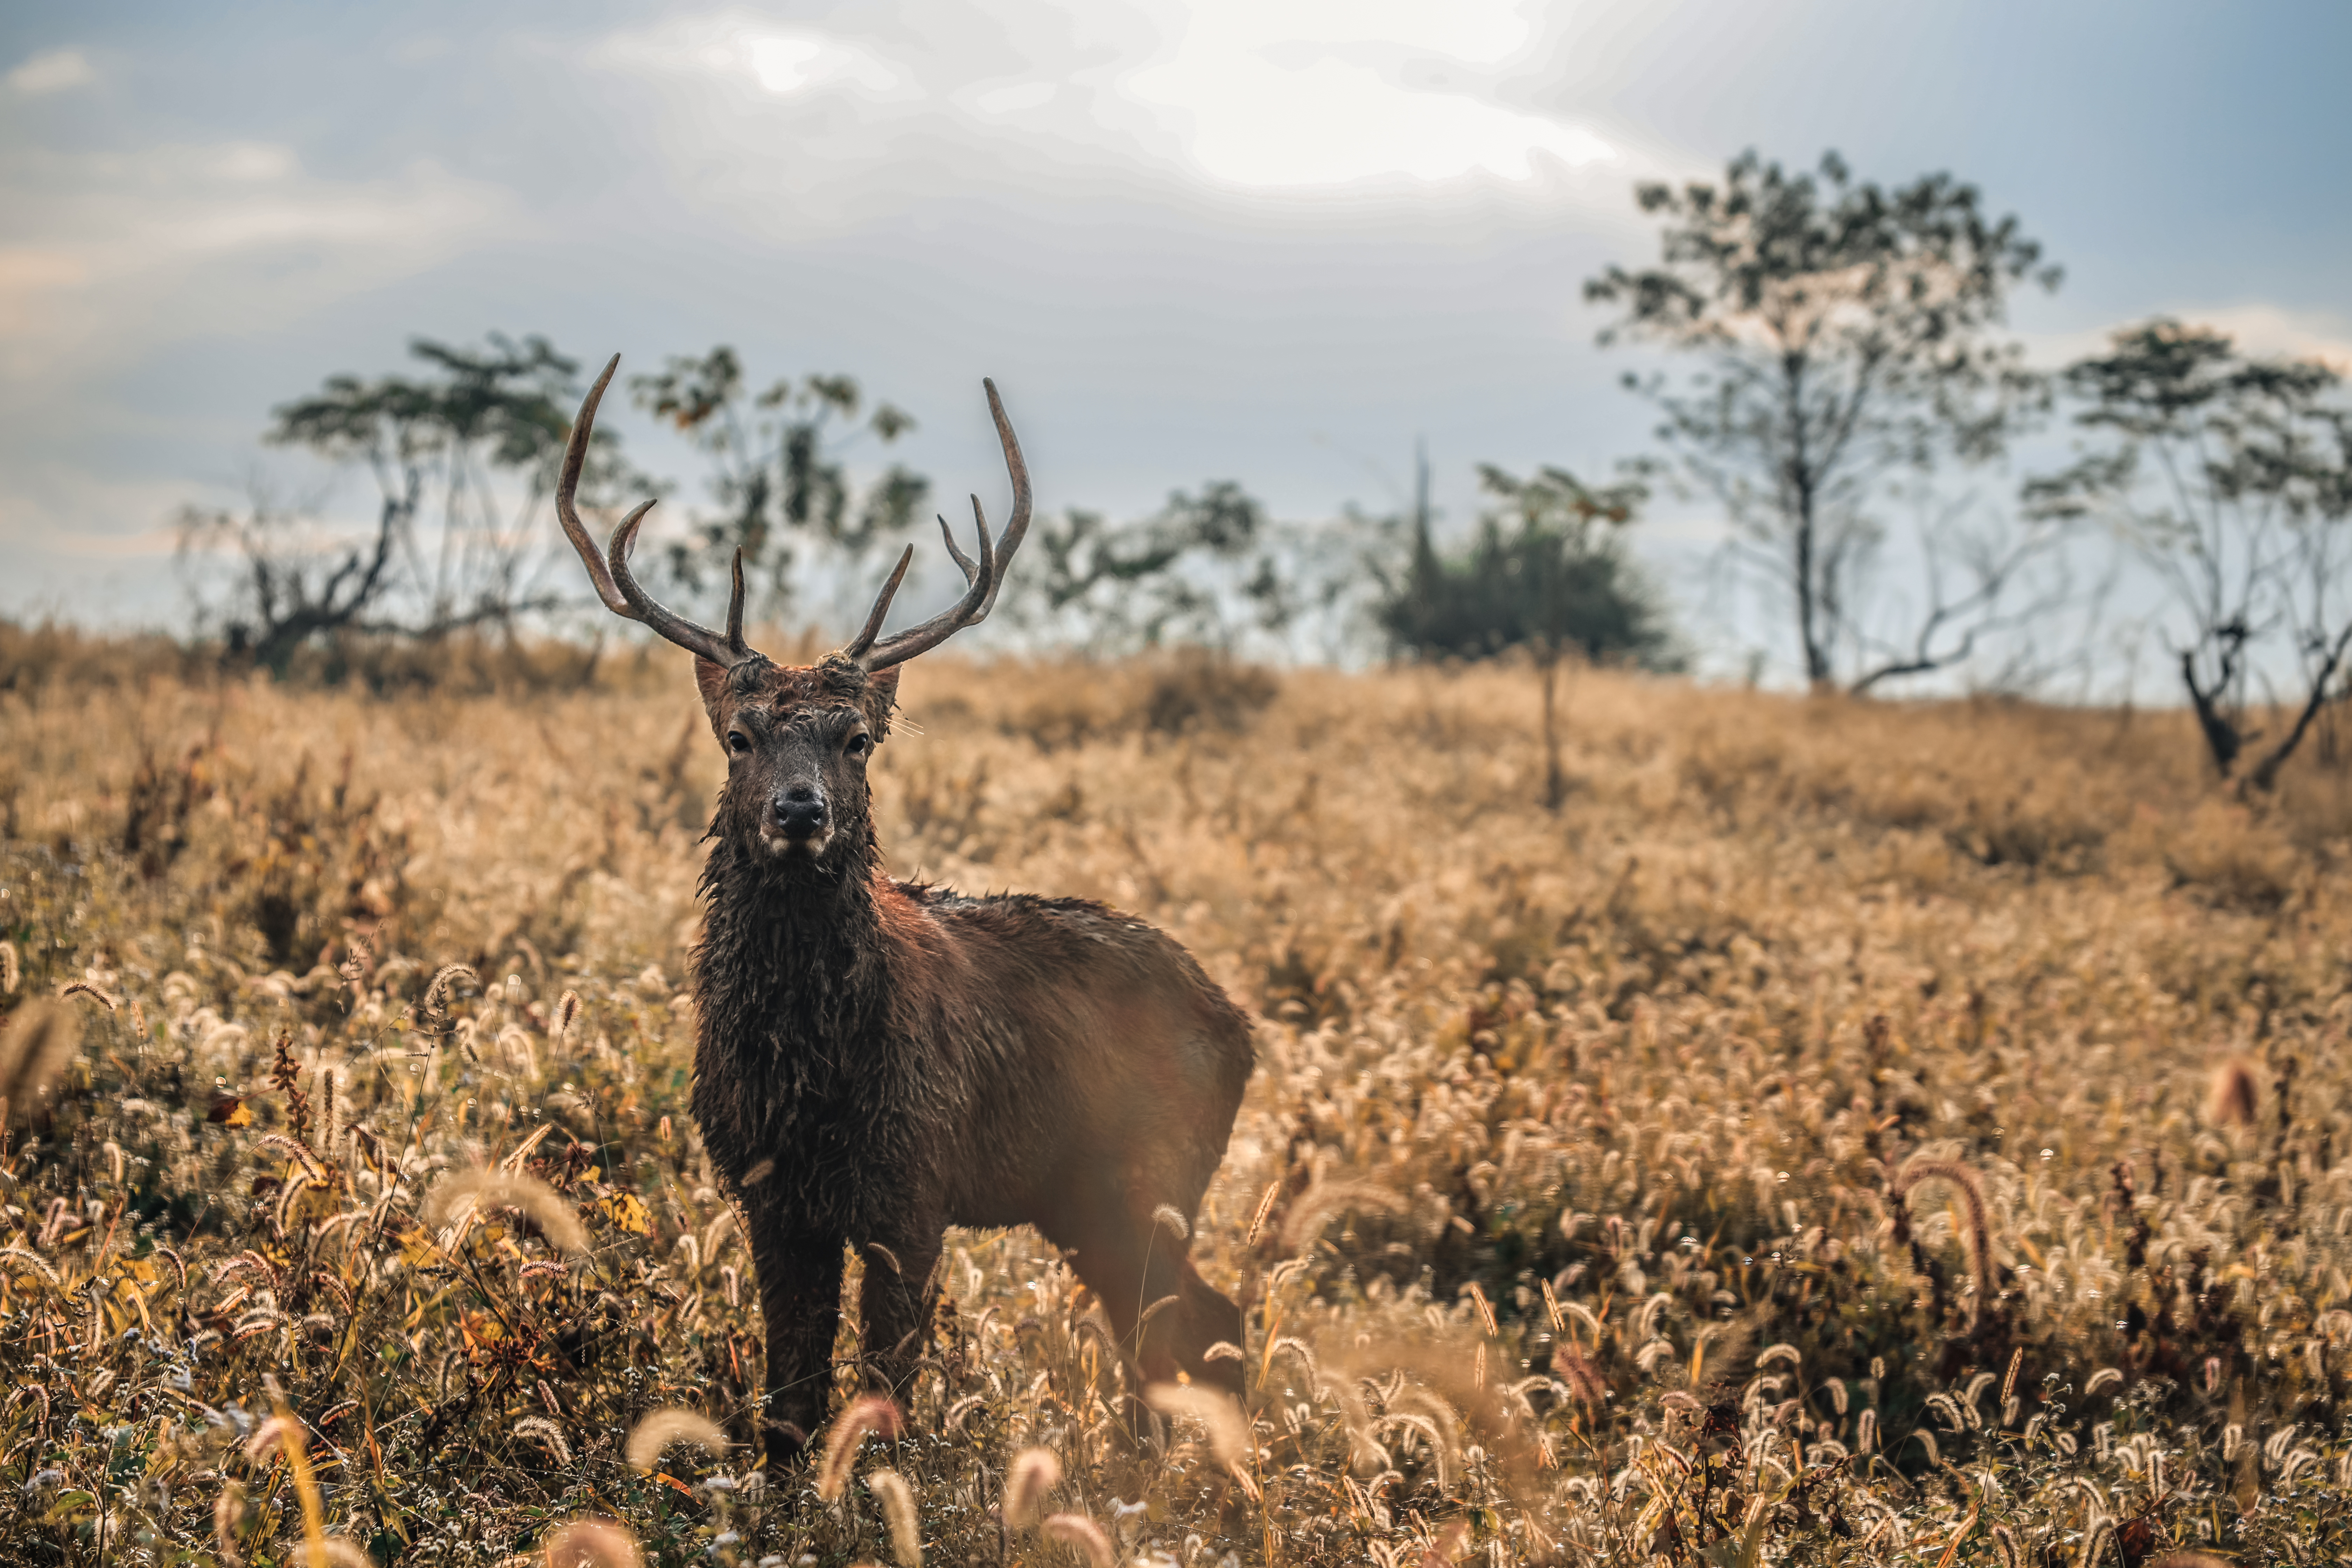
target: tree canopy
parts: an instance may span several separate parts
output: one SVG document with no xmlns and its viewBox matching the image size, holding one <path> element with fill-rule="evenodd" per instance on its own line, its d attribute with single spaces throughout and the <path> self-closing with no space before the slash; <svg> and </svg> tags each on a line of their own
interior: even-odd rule
<svg viewBox="0 0 2352 1568">
<path fill-rule="evenodd" d="M 810 547 L 829 548 L 857 560 L 877 542 L 908 532 L 929 493 L 929 480 L 894 462 L 861 488 L 853 479 L 846 458 L 866 437 L 886 447 L 917 427 L 912 416 L 886 400 L 869 405 L 859 381 L 845 374 L 810 374 L 752 392 L 737 351 L 722 343 L 702 356 L 672 356 L 659 372 L 632 379 L 636 403 L 691 438 L 712 460 L 710 488 L 719 510 L 696 518 L 691 537 L 668 548 L 669 572 L 692 593 L 726 581 L 735 550 L 742 550 L 748 571 L 765 583 L 771 614 L 791 605 L 795 561 Z"/>
<path fill-rule="evenodd" d="M 2045 392 L 2015 345 L 1996 337 L 2010 291 L 2022 282 L 2054 288 L 2060 277 L 2013 216 L 1989 217 L 1977 188 L 1938 173 L 1891 190 L 1855 179 L 1834 152 L 1822 157 L 1817 174 L 1790 173 L 1749 152 L 1730 162 L 1721 181 L 1637 185 L 1637 205 L 1662 222 L 1659 263 L 1639 270 L 1613 265 L 1584 286 L 1588 299 L 1622 310 L 1600 340 L 1645 342 L 1701 357 L 1706 368 L 1681 384 L 1628 374 L 1626 384 L 1651 399 L 1663 416 L 1659 432 L 1686 478 L 1726 507 L 1738 552 L 1787 592 L 1794 611 L 1804 674 L 1816 684 L 1835 679 L 1842 645 L 1865 652 L 1857 603 L 1861 579 L 1884 532 L 1879 509 L 1894 475 L 1927 470 L 1943 458 L 1978 463 L 2000 452 L 2021 414 L 2042 405 Z M 2024 559 L 2009 551 L 1979 558 L 1992 574 L 1978 584 L 1978 610 L 1986 610 Z M 1926 658 L 1907 637 L 1901 662 L 1932 669 L 1966 654 Z"/>
</svg>

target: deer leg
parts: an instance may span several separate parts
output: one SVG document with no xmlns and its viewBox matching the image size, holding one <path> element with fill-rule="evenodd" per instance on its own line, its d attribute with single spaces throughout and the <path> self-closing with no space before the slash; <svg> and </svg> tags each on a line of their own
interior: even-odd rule
<svg viewBox="0 0 2352 1568">
<path fill-rule="evenodd" d="M 1189 1257 L 1189 1243 L 1150 1217 L 1150 1205 L 1104 1203 L 1068 1215 L 1053 1238 L 1073 1247 L 1072 1267 L 1102 1300 L 1122 1351 L 1131 1358 L 1146 1384 L 1174 1381 L 1179 1370 L 1194 1381 L 1241 1394 L 1241 1363 L 1230 1359 L 1206 1360 L 1205 1352 L 1221 1340 L 1239 1345 L 1242 1331 L 1239 1309 L 1201 1278 Z M 1141 1215 L 1129 1212 L 1130 1206 L 1145 1209 Z"/>
<path fill-rule="evenodd" d="M 1244 1331 L 1242 1315 L 1237 1304 L 1202 1278 L 1188 1256 L 1182 1261 L 1181 1342 L 1177 1350 L 1178 1359 L 1195 1382 L 1225 1391 L 1240 1402 L 1244 1394 Z M 1223 1345 L 1232 1350 L 1210 1360 L 1208 1352 Z"/>
<path fill-rule="evenodd" d="M 859 1302 L 863 1331 L 861 1355 L 868 1384 L 904 1405 L 910 1396 L 916 1363 L 926 1350 L 938 1294 L 933 1280 L 944 1235 L 936 1226 L 896 1233 L 888 1241 L 870 1240 L 864 1246 L 864 1275 Z"/>
<path fill-rule="evenodd" d="M 776 1234 L 764 1226 L 752 1231 L 751 1238 L 766 1337 L 766 1363 L 761 1427 L 770 1462 L 789 1462 L 807 1447 L 824 1423 L 831 1394 L 832 1353 L 840 1314 L 844 1258 L 839 1237 Z"/>
</svg>

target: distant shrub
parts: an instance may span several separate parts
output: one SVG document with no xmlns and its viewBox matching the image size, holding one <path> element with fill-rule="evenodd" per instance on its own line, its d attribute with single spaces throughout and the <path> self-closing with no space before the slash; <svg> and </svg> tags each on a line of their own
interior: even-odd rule
<svg viewBox="0 0 2352 1568">
<path fill-rule="evenodd" d="M 1008 683 L 1009 692 L 992 717 L 1001 732 L 1024 737 L 1048 752 L 1139 731 L 1170 737 L 1208 730 L 1234 735 L 1244 731 L 1279 694 L 1282 682 L 1270 669 L 1207 648 L 1188 647 L 1110 666 L 1080 661 L 1031 667 L 1024 676 Z"/>
<path fill-rule="evenodd" d="M 1596 662 L 1624 662 L 1653 669 L 1679 668 L 1680 660 L 1654 592 L 1622 552 L 1614 531 L 1631 521 L 1647 491 L 1633 483 L 1593 490 L 1565 469 L 1547 467 L 1525 480 L 1488 465 L 1481 469 L 1482 487 L 1499 503 L 1485 516 L 1469 550 L 1454 556 L 1441 553 L 1433 542 L 1426 513 L 1415 518 L 1412 549 L 1404 568 L 1374 609 L 1376 621 L 1399 648 L 1419 655 L 1477 658 L 1528 646 L 1547 656 L 1571 649 Z"/>
<path fill-rule="evenodd" d="M 1202 728 L 1239 733 L 1279 694 L 1279 682 L 1268 669 L 1204 649 L 1183 649 L 1160 664 L 1150 677 L 1140 710 L 1143 726 L 1156 733 L 1174 735 Z"/>
<path fill-rule="evenodd" d="M 2200 805 L 2170 837 L 2162 854 L 2175 886 L 2189 889 L 2216 906 L 2262 912 L 2276 910 L 2284 903 L 2296 886 L 2305 859 L 2281 830 L 2236 803 L 2210 798 Z"/>
</svg>

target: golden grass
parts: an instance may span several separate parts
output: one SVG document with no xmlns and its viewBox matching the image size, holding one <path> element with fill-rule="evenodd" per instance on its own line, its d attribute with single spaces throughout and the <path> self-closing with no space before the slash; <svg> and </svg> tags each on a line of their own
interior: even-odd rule
<svg viewBox="0 0 2352 1568">
<path fill-rule="evenodd" d="M 2352 1548 L 2340 1387 L 2352 1365 L 2348 779 L 2315 755 L 2278 803 L 2251 809 L 2208 787 L 2178 716 L 1804 700 L 1588 672 L 1568 690 L 1570 798 L 1546 813 L 1531 674 L 1508 668 L 1266 676 L 1192 663 L 919 665 L 902 731 L 877 759 L 880 827 L 902 874 L 1110 900 L 1172 930 L 1260 1016 L 1261 1070 L 1190 1245 L 1206 1276 L 1245 1303 L 1247 1409 L 1129 1385 L 1087 1295 L 1034 1236 L 951 1237 L 936 1345 L 904 1416 L 866 1408 L 821 1467 L 746 1474 L 761 1341 L 751 1268 L 686 1112 L 697 846 L 720 766 L 677 656 L 610 657 L 589 690 L 374 698 L 187 678 L 151 658 L 57 638 L 0 673 L 0 912 L 12 1103 L 0 1197 L 0 1560 L 297 1563 L 325 1548 L 429 1563 L 821 1561 L 2070 1561 L 2078 1550 L 2328 1560 Z M 708 1413 L 682 1447 L 646 1437 L 679 1408 Z"/>
</svg>

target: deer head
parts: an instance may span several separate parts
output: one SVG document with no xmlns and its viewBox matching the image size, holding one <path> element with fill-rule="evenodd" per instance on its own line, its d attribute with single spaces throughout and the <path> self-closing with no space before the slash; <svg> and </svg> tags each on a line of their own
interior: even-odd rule
<svg viewBox="0 0 2352 1568">
<path fill-rule="evenodd" d="M 850 643 L 810 666 L 780 666 L 747 645 L 742 633 L 745 585 L 741 551 L 734 556 L 727 629 L 722 635 L 679 616 L 646 594 L 630 571 L 629 558 L 639 527 L 656 502 L 647 500 L 624 516 L 601 554 L 577 512 L 574 497 L 598 405 L 620 362 L 615 354 L 589 391 L 570 435 L 556 493 L 557 515 L 605 606 L 696 655 L 696 679 L 714 733 L 728 752 L 729 773 L 715 826 L 719 832 L 779 862 L 819 866 L 845 864 L 870 851 L 872 841 L 866 768 L 874 748 L 887 737 L 901 664 L 987 617 L 1029 522 L 1032 492 L 1018 442 L 992 381 L 982 382 L 1013 486 L 1013 511 L 1001 539 L 992 543 L 979 498 L 972 498 L 978 548 L 976 558 L 960 551 L 943 517 L 940 520 L 946 548 L 967 582 L 959 602 L 919 625 L 882 638 L 879 631 L 914 555 L 909 544 L 883 585 L 860 632 Z"/>
</svg>

